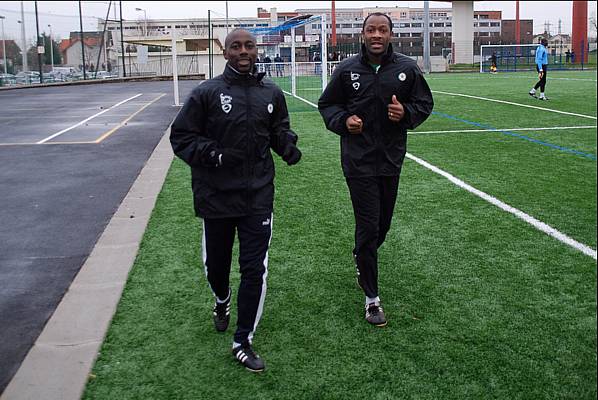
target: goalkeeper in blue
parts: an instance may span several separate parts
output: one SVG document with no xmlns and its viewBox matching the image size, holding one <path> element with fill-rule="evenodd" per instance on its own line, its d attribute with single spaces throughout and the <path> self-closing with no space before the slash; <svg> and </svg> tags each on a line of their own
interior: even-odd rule
<svg viewBox="0 0 598 400">
<path fill-rule="evenodd" d="M 548 46 L 548 39 L 543 38 L 537 48 L 535 57 L 536 67 L 538 74 L 538 82 L 534 86 L 529 92 L 529 95 L 540 100 L 549 100 L 545 95 L 545 90 L 547 74 L 548 54 L 547 48 Z M 540 89 L 540 95 L 539 98 L 536 94 L 538 89 Z"/>
</svg>

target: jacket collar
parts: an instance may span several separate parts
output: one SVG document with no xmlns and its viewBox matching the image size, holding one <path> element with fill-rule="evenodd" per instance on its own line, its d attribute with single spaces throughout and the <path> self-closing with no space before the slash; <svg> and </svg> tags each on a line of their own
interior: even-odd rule
<svg viewBox="0 0 598 400">
<path fill-rule="evenodd" d="M 389 63 L 393 61 L 394 59 L 394 52 L 393 50 L 392 43 L 389 43 L 388 46 L 386 53 L 383 55 L 381 65 L 384 65 Z M 367 51 L 365 44 L 362 43 L 361 47 L 360 56 L 361 62 L 367 65 L 369 62 Z"/>
<path fill-rule="evenodd" d="M 232 84 L 243 84 L 260 83 L 265 75 L 265 72 L 257 72 L 257 66 L 254 65 L 253 72 L 244 74 L 239 72 L 227 63 L 224 70 L 223 75 L 226 81 Z"/>
</svg>

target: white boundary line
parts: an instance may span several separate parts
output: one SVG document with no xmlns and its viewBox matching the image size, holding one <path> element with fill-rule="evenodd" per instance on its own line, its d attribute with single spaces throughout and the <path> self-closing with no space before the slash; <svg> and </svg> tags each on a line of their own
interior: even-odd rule
<svg viewBox="0 0 598 400">
<path fill-rule="evenodd" d="M 486 193 L 479 190 L 471 186 L 452 175 L 444 171 L 409 153 L 405 155 L 410 159 L 438 174 L 446 178 L 453 183 L 458 186 L 509 213 L 510 213 L 528 223 L 537 229 L 574 248 L 593 258 L 595 261 L 597 258 L 597 251 L 586 245 L 578 242 L 548 225 L 540 221 L 518 209 L 511 206 Z"/>
<path fill-rule="evenodd" d="M 583 114 L 580 114 L 551 109 L 540 107 L 523 104 L 512 102 L 482 97 L 463 94 L 446 92 L 440 91 L 431 91 L 434 93 L 470 98 L 488 101 L 519 106 L 524 107 L 557 113 L 582 117 L 585 118 L 597 120 L 597 117 Z"/>
<path fill-rule="evenodd" d="M 87 118 L 72 126 L 62 130 L 46 138 L 35 143 L 37 144 L 42 144 L 54 138 L 75 128 L 87 122 L 92 119 L 109 111 L 125 103 L 126 102 L 136 98 L 142 95 L 142 93 L 136 95 L 122 101 L 114 105 L 109 108 L 102 111 Z"/>
<path fill-rule="evenodd" d="M 463 181 L 444 171 L 407 152 L 406 157 L 414 161 L 428 169 L 446 178 L 454 184 L 498 207 L 504 211 L 508 212 L 523 220 L 537 229 L 587 255 L 597 261 L 597 252 L 590 247 L 571 238 L 545 223 L 540 221 L 518 209 L 511 206 L 486 193 L 479 190 L 469 185 Z M 307 100 L 296 97 L 299 99 L 317 108 L 317 106 Z"/>
<path fill-rule="evenodd" d="M 479 132 L 512 131 L 514 132 L 519 131 L 534 131 L 557 130 L 582 129 L 595 129 L 598 127 L 594 125 L 588 125 L 584 126 L 555 127 L 531 128 L 503 128 L 485 129 L 459 130 L 419 131 L 412 131 L 408 134 L 420 134 L 443 133 L 468 133 Z"/>
<path fill-rule="evenodd" d="M 317 105 L 307 100 L 297 96 L 293 96 L 292 94 L 288 92 L 283 90 L 284 93 L 297 99 L 300 100 L 317 109 L 318 108 Z"/>
</svg>

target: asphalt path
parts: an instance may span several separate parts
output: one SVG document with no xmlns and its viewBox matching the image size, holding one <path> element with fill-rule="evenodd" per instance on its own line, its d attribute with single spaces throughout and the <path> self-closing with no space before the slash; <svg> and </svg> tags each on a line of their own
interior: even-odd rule
<svg viewBox="0 0 598 400">
<path fill-rule="evenodd" d="M 157 82 L 113 83 L 93 85 L 48 87 L 0 91 L 0 394 L 4 390 L 60 301 L 157 144 L 180 108 L 174 106 L 172 81 Z M 181 104 L 198 81 L 179 81 Z"/>
</svg>

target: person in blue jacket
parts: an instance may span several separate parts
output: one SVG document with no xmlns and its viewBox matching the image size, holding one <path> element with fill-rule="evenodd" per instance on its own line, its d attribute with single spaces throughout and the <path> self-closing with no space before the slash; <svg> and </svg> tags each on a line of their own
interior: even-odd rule
<svg viewBox="0 0 598 400">
<path fill-rule="evenodd" d="M 548 39 L 543 38 L 537 48 L 535 57 L 536 67 L 538 74 L 539 80 L 529 92 L 529 95 L 540 100 L 549 100 L 545 95 L 545 90 L 547 74 L 548 54 L 547 48 L 548 46 Z M 535 96 L 538 89 L 540 89 L 540 97 Z"/>
</svg>

